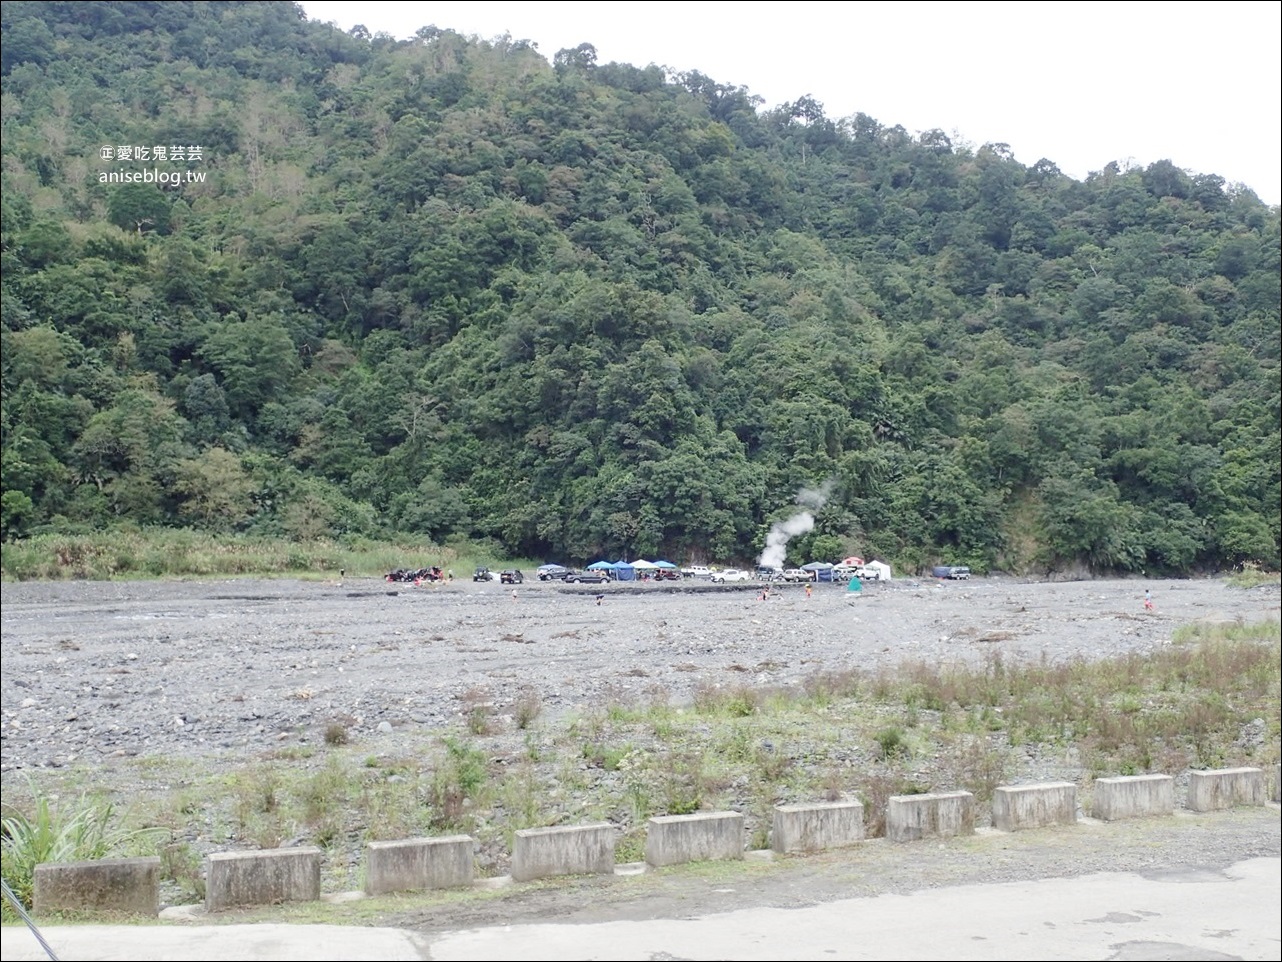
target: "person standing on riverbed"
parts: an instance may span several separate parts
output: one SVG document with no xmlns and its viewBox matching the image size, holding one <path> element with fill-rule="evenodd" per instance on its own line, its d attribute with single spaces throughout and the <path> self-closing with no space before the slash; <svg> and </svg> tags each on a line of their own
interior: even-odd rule
<svg viewBox="0 0 1282 962">
<path fill-rule="evenodd" d="M 1151 589 L 1147 588 L 1145 589 L 1143 606 L 1146 611 L 1154 611 L 1154 605 L 1152 599 Z"/>
</svg>

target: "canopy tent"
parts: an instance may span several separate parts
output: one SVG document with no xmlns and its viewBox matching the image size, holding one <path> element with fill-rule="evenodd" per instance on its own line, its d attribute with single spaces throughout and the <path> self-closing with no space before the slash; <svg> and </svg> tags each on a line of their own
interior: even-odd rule
<svg viewBox="0 0 1282 962">
<path fill-rule="evenodd" d="M 657 568 L 672 570 L 677 568 L 678 566 L 665 560 L 659 560 L 654 563 Z"/>
<path fill-rule="evenodd" d="M 842 561 L 842 565 L 858 567 L 865 564 L 864 559 L 856 556 L 851 556 L 846 558 Z"/>
<path fill-rule="evenodd" d="M 834 565 L 826 562 L 811 562 L 801 566 L 802 570 L 812 572 L 816 581 L 823 582 L 829 582 L 833 581 L 833 571 Z"/>
<path fill-rule="evenodd" d="M 892 569 L 890 565 L 880 561 L 875 560 L 867 562 L 864 566 L 865 570 L 876 573 L 878 581 L 888 581 L 892 580 Z"/>
<path fill-rule="evenodd" d="M 656 569 L 660 566 L 645 559 L 640 559 L 631 563 L 633 568 L 640 570 L 652 570 Z"/>
<path fill-rule="evenodd" d="M 612 567 L 615 573 L 616 579 L 620 581 L 631 581 L 635 580 L 635 565 L 624 561 L 619 561 L 614 563 Z"/>
<path fill-rule="evenodd" d="M 601 560 L 588 565 L 586 570 L 613 570 L 616 566 L 612 563 L 607 561 Z"/>
</svg>

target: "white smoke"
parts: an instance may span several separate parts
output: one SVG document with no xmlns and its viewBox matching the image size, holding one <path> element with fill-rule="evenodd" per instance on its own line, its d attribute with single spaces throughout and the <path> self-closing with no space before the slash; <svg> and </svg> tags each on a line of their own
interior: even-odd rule
<svg viewBox="0 0 1282 962">
<path fill-rule="evenodd" d="M 802 511 L 784 521 L 773 524 L 767 535 L 765 548 L 758 560 L 758 565 L 764 567 L 781 568 L 785 559 L 787 542 L 793 537 L 811 531 L 814 526 L 814 517 L 809 511 Z"/>
<path fill-rule="evenodd" d="M 811 510 L 803 510 L 793 515 L 784 521 L 774 523 L 767 535 L 765 548 L 758 560 L 758 565 L 764 567 L 781 568 L 786 558 L 786 547 L 790 539 L 813 530 L 815 521 Z M 821 509 L 831 493 L 833 481 L 826 481 L 819 489 L 801 489 L 796 498 L 798 503 L 816 511 Z"/>
</svg>

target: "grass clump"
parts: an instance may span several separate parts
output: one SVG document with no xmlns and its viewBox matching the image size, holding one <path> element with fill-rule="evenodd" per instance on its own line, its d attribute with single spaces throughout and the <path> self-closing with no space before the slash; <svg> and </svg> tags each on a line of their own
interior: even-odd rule
<svg viewBox="0 0 1282 962">
<path fill-rule="evenodd" d="M 3 876 L 25 907 L 31 908 L 36 866 L 43 863 L 63 863 L 155 853 L 165 832 L 153 827 L 129 827 L 111 804 L 82 797 L 73 802 L 61 802 L 40 793 L 29 783 L 32 799 L 25 811 L 20 807 L 6 803 L 2 820 L 2 847 L 0 853 Z M 9 907 L 6 902 L 5 915 L 8 919 Z"/>
<path fill-rule="evenodd" d="M 542 710 L 542 701 L 536 689 L 527 686 L 520 693 L 513 707 L 513 720 L 516 728 L 523 731 L 528 729 L 539 716 Z"/>
<path fill-rule="evenodd" d="M 875 735 L 875 740 L 880 752 L 880 758 L 887 759 L 905 757 L 909 755 L 910 749 L 903 729 L 897 726 L 892 726 L 881 730 Z"/>
<path fill-rule="evenodd" d="M 448 737 L 443 740 L 445 756 L 433 776 L 429 792 L 432 825 L 435 829 L 460 831 L 469 828 L 468 809 L 478 803 L 489 779 L 489 772 L 485 754 L 471 743 L 454 737 Z"/>
</svg>

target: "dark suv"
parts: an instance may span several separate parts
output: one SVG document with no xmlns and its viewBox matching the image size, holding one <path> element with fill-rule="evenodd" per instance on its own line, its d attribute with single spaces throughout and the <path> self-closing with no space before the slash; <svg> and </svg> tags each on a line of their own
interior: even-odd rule
<svg viewBox="0 0 1282 962">
<path fill-rule="evenodd" d="M 565 576 L 564 581 L 568 583 L 606 584 L 612 579 L 604 572 L 599 571 L 572 571 Z"/>
<path fill-rule="evenodd" d="M 519 584 L 523 583 L 524 577 L 522 571 L 515 569 L 507 569 L 500 572 L 500 582 L 503 584 Z"/>
</svg>

